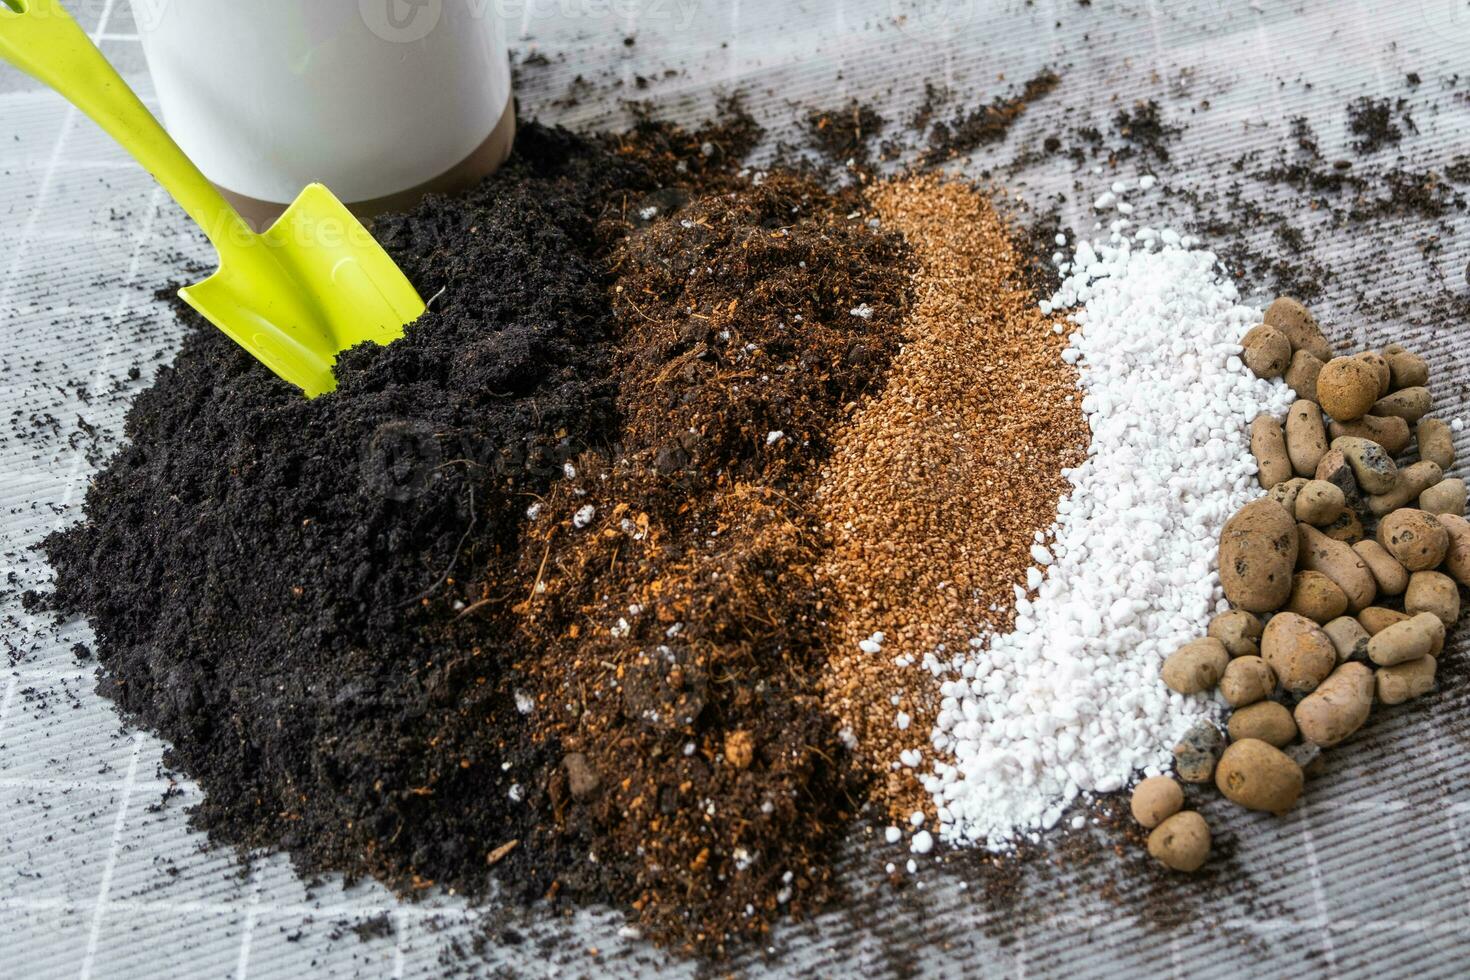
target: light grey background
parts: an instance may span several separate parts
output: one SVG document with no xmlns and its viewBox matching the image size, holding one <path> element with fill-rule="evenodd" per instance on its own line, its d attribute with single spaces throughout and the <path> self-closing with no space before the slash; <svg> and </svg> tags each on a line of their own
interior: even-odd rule
<svg viewBox="0 0 1470 980">
<path fill-rule="evenodd" d="M 451 898 L 402 905 L 377 886 L 301 882 L 280 855 L 256 855 L 246 866 L 187 829 L 185 809 L 200 793 L 186 781 L 171 800 L 158 740 L 123 727 L 69 647 L 91 637 L 81 622 L 57 628 L 22 611 L 16 591 L 45 581 L 46 569 L 28 547 L 77 516 L 95 452 L 118 434 L 128 397 L 177 343 L 176 327 L 150 296 L 208 252 L 166 198 L 90 124 L 13 72 L 0 70 L 0 422 L 0 561 L 15 578 L 0 602 L 0 976 L 435 976 L 454 971 L 522 976 L 696 973 L 697 967 L 621 935 L 616 912 L 586 911 L 570 919 L 466 908 Z M 521 68 L 522 113 L 590 130 L 627 122 L 623 98 L 643 97 L 685 123 L 707 117 L 718 94 L 741 90 L 778 142 L 805 111 L 862 97 L 894 121 L 909 117 L 928 78 L 953 87 L 966 102 L 985 102 L 1048 65 L 1063 73 L 1063 86 L 1016 125 L 1008 140 L 956 165 L 976 177 L 1060 127 L 1100 126 L 1137 98 L 1158 98 L 1169 117 L 1186 123 L 1169 181 L 1218 191 L 1239 178 L 1226 164 L 1246 148 L 1275 152 L 1293 115 L 1310 117 L 1329 157 L 1345 152 L 1344 104 L 1362 93 L 1408 98 L 1420 130 L 1401 149 L 1420 166 L 1441 168 L 1466 146 L 1470 104 L 1447 76 L 1470 69 L 1470 5 L 1463 0 L 1358 2 L 1183 0 L 994 0 L 500 0 L 518 62 L 540 52 L 551 64 Z M 859 836 L 844 861 L 854 900 L 818 921 L 778 929 L 770 953 L 752 948 L 719 969 L 789 974 L 1226 975 L 1245 970 L 1274 974 L 1448 975 L 1463 971 L 1470 948 L 1463 923 L 1470 910 L 1468 717 L 1463 697 L 1438 697 L 1379 715 L 1364 734 L 1333 753 L 1299 809 L 1284 821 L 1210 805 L 1225 855 L 1214 878 L 1161 892 L 1133 860 L 1027 874 L 1014 903 L 984 901 L 976 874 L 927 862 L 917 886 L 895 893 L 879 882 L 882 864 L 900 853 Z M 1427 260 L 1412 245 L 1430 226 L 1389 221 L 1373 231 L 1402 257 L 1385 264 L 1362 227 L 1320 237 L 1313 249 L 1340 277 L 1317 307 L 1337 337 L 1378 343 L 1404 337 L 1431 358 L 1442 415 L 1466 414 L 1465 324 L 1435 320 L 1412 327 L 1354 304 L 1358 289 L 1406 298 L 1421 313 L 1437 289 L 1463 289 L 1468 247 L 1455 233 Z M 71 5 L 151 104 L 151 89 L 125 0 Z M 1034 202 L 1058 192 L 1087 202 L 1114 178 L 1053 158 L 1006 181 L 1013 195 Z M 512 923 L 524 940 L 463 957 L 452 951 L 486 928 L 482 917 Z M 364 942 L 347 928 L 386 912 L 395 935 Z M 1254 185 L 1247 193 L 1301 211 L 1305 201 Z M 59 421 L 56 435 L 17 437 L 47 412 Z M 1071 207 L 1073 227 L 1090 228 L 1092 215 Z M 100 431 L 77 440 L 78 415 Z M 1157 923 L 1160 904 L 1178 911 L 1171 924 Z M 1099 895 L 1114 879 L 1122 899 Z M 1457 639 L 1449 665 L 1466 656 Z"/>
</svg>

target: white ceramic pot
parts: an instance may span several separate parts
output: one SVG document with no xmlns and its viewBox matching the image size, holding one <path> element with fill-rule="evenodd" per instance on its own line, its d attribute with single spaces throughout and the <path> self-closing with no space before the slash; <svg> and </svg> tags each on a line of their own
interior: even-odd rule
<svg viewBox="0 0 1470 980">
<path fill-rule="evenodd" d="M 321 181 L 355 209 L 366 213 L 407 204 L 429 190 L 454 190 L 468 185 L 498 166 L 509 153 L 515 127 L 508 54 L 497 5 L 479 0 L 130 0 L 168 129 L 201 169 L 257 223 L 274 217 L 311 181 Z"/>
</svg>

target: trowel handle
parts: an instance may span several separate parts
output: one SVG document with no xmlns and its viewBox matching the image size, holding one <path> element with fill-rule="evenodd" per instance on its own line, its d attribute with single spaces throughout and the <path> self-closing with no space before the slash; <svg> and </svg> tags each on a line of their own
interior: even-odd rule
<svg viewBox="0 0 1470 980">
<path fill-rule="evenodd" d="M 172 139 L 101 53 L 95 44 L 57 0 L 0 0 L 0 56 L 58 92 L 110 134 L 165 187 L 189 216 L 197 222 L 218 249 L 228 247 L 230 241 L 249 241 L 251 229 Z"/>
</svg>

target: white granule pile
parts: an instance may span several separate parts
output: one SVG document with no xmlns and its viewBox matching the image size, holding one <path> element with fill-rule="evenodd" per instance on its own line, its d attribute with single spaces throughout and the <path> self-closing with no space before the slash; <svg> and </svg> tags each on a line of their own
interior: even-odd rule
<svg viewBox="0 0 1470 980">
<path fill-rule="evenodd" d="M 937 806 L 941 839 L 1002 849 L 1022 836 L 1052 827 L 1079 796 L 1124 788 L 1136 771 L 1155 775 L 1169 766 L 1172 747 L 1193 723 L 1216 712 L 1210 701 L 1169 691 L 1158 676 L 1162 662 L 1181 643 L 1202 636 L 1210 616 L 1225 606 L 1215 565 L 1219 530 L 1232 512 L 1261 493 L 1248 443 L 1248 423 L 1262 410 L 1283 416 L 1294 396 L 1284 384 L 1257 380 L 1240 362 L 1239 338 L 1262 318 L 1259 310 L 1240 305 L 1236 288 L 1218 275 L 1215 254 L 1194 248 L 1176 232 L 1141 229 L 1128 235 L 1129 219 L 1118 219 L 1108 243 L 1080 243 L 1062 271 L 1067 277 L 1046 309 L 1068 309 L 1079 328 L 1063 358 L 1077 365 L 1092 439 L 1086 463 L 1064 474 L 1072 485 L 1044 547 L 1038 542 L 1028 580 L 1034 599 L 1017 587 L 1017 617 L 1013 633 L 978 638 L 955 660 L 927 663 L 942 674 L 942 708 L 931 740 L 940 760 L 923 779 Z M 1111 190 L 1096 201 L 1098 207 L 1117 207 L 1121 199 Z"/>
</svg>

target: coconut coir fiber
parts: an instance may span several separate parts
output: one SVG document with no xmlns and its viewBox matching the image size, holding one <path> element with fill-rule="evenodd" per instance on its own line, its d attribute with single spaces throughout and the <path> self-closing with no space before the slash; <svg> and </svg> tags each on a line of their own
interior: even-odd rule
<svg viewBox="0 0 1470 980">
<path fill-rule="evenodd" d="M 883 775 L 872 792 L 896 817 L 933 806 L 910 767 L 891 768 L 904 751 L 927 753 L 939 701 L 939 682 L 924 662 L 928 656 L 946 664 L 970 638 L 1012 625 L 1016 587 L 1025 587 L 1034 535 L 1050 526 L 1067 485 L 1060 473 L 1085 459 L 1087 428 L 1078 403 L 1076 371 L 1060 358 L 1068 340 L 1039 309 L 1027 282 L 1025 255 L 988 196 L 969 183 L 922 174 L 874 184 L 865 195 L 887 228 L 902 234 L 915 253 L 915 304 L 906 328 L 912 337 L 894 363 L 882 394 L 862 407 L 839 437 L 821 479 L 817 501 L 833 545 L 819 569 L 832 594 L 835 640 L 824 682 L 824 701 L 856 736 L 856 751 L 863 766 Z M 863 643 L 876 632 L 885 637 L 877 653 Z"/>
<path fill-rule="evenodd" d="M 303 869 L 372 876 L 407 894 L 438 886 L 480 895 L 494 878 L 525 899 L 556 895 L 632 906 L 650 935 L 710 951 L 826 894 L 824 850 L 844 823 L 859 781 L 818 698 L 818 648 L 825 610 L 811 573 L 824 540 L 804 500 L 835 425 L 865 393 L 879 389 L 907 300 L 906 252 L 897 238 L 869 227 L 862 203 L 786 177 L 755 186 L 728 175 L 753 130 L 742 121 L 690 134 L 649 124 L 595 144 L 530 125 L 509 165 L 472 193 L 379 221 L 375 231 L 432 305 L 400 342 L 343 354 L 337 391 L 309 403 L 188 312 L 194 331 L 128 415 L 125 446 L 89 488 L 83 523 L 47 539 L 60 611 L 87 615 L 97 632 L 102 689 L 127 715 L 172 743 L 170 760 L 206 789 L 194 820 L 225 843 L 288 850 Z"/>
</svg>

